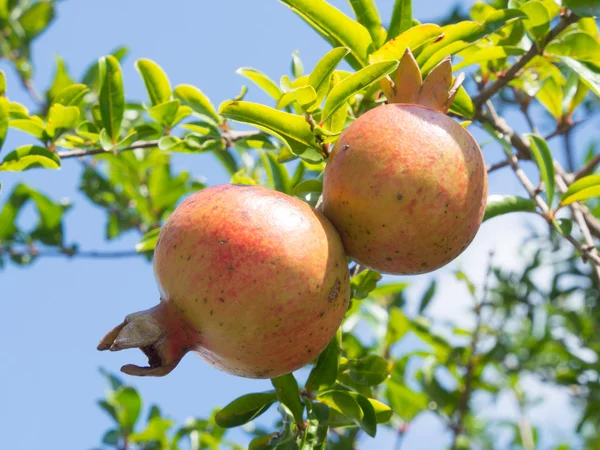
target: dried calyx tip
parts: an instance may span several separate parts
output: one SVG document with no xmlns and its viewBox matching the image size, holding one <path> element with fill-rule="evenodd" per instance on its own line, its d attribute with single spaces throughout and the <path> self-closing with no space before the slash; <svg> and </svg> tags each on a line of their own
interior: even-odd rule
<svg viewBox="0 0 600 450">
<path fill-rule="evenodd" d="M 148 366 L 144 367 L 129 364 L 122 367 L 121 371 L 129 375 L 142 376 L 163 376 L 171 372 L 183 357 L 197 341 L 193 343 L 190 338 L 198 337 L 182 320 L 179 316 L 171 311 L 163 303 L 154 308 L 127 316 L 123 322 L 108 333 L 101 341 L 97 348 L 101 351 L 118 351 L 131 348 L 138 348 L 148 357 Z"/>
</svg>

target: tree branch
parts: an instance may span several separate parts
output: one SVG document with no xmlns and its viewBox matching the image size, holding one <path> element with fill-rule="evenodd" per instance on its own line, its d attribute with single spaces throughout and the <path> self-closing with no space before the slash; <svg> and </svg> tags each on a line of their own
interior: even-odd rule
<svg viewBox="0 0 600 450">
<path fill-rule="evenodd" d="M 492 105 L 488 103 L 489 111 L 479 111 L 475 116 L 480 122 L 489 124 L 492 128 L 500 133 L 502 139 L 517 149 L 518 153 L 529 157 L 530 153 L 529 144 L 519 135 L 512 130 L 505 121 L 496 114 Z M 539 194 L 537 189 L 519 166 L 517 156 L 503 147 L 507 157 L 508 162 L 519 180 L 528 193 L 531 199 L 535 201 L 541 212 L 542 217 L 552 226 L 554 218 L 549 206 Z M 563 236 L 580 252 L 584 260 L 588 260 L 597 266 L 600 266 L 600 257 L 594 247 L 589 249 L 589 244 L 584 246 L 571 235 Z"/>
<path fill-rule="evenodd" d="M 544 49 L 550 42 L 570 25 L 580 19 L 575 15 L 571 13 L 562 17 L 560 21 L 539 44 L 533 43 L 529 51 L 522 56 L 514 65 L 507 70 L 505 74 L 500 77 L 493 83 L 481 91 L 479 95 L 473 99 L 476 110 L 480 109 L 484 103 L 496 94 L 512 80 L 516 77 L 521 70 L 536 56 L 542 54 Z"/>
<path fill-rule="evenodd" d="M 55 250 L 43 250 L 41 251 L 33 247 L 25 251 L 15 250 L 9 247 L 0 247 L 0 256 L 4 253 L 13 257 L 21 257 L 28 256 L 33 258 L 38 257 L 65 257 L 69 258 L 74 257 L 90 259 L 104 259 L 123 258 L 144 256 L 144 254 L 133 250 L 99 251 L 98 250 L 84 251 L 75 250 L 68 248 L 59 248 Z"/>
<path fill-rule="evenodd" d="M 112 150 L 106 150 L 102 148 L 93 148 L 91 149 L 81 149 L 57 152 L 57 155 L 62 159 L 81 157 L 101 154 L 112 153 Z M 240 131 L 230 130 L 222 133 L 221 137 L 224 139 L 228 146 L 242 139 L 255 136 L 262 135 L 262 131 L 255 130 L 247 131 Z M 119 149 L 118 153 L 138 149 L 152 148 L 158 146 L 158 140 L 152 140 L 150 141 L 142 141 L 136 142 L 129 146 L 123 149 Z"/>
<path fill-rule="evenodd" d="M 597 166 L 600 165 L 600 154 L 594 157 L 588 161 L 585 165 L 578 170 L 572 173 L 574 181 L 586 176 L 593 174 Z"/>
</svg>

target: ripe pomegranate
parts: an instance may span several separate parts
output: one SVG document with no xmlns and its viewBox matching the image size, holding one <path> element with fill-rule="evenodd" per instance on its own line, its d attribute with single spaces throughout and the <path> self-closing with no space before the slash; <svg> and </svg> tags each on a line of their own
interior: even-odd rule
<svg viewBox="0 0 600 450">
<path fill-rule="evenodd" d="M 381 272 L 396 274 L 416 274 L 435 270 L 456 258 L 472 241 L 482 221 L 487 197 L 487 174 L 482 154 L 477 142 L 466 129 L 445 114 L 459 86 L 456 82 L 451 88 L 452 72 L 449 60 L 442 61 L 421 83 L 421 74 L 411 53 L 407 52 L 400 63 L 395 84 L 386 86 L 389 104 L 372 109 L 353 122 L 340 136 L 326 166 L 323 190 L 323 211 L 340 233 L 347 254 L 359 263 Z"/>
<path fill-rule="evenodd" d="M 203 190 L 187 198 L 169 218 L 160 233 L 154 256 L 154 269 L 161 296 L 160 304 L 148 310 L 129 315 L 100 342 L 99 350 L 119 350 L 138 347 L 148 356 L 149 367 L 126 365 L 120 370 L 131 375 L 162 376 L 171 372 L 188 351 L 195 351 L 210 364 L 229 373 L 249 378 L 271 378 L 294 371 L 315 359 L 335 334 L 348 308 L 350 289 L 347 262 L 338 233 L 325 217 L 300 200 L 275 191 L 253 186 L 222 185 Z"/>
</svg>

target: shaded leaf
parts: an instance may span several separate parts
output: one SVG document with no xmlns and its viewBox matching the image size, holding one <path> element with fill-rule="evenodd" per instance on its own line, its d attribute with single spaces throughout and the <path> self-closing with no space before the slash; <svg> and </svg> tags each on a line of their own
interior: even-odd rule
<svg viewBox="0 0 600 450">
<path fill-rule="evenodd" d="M 292 373 L 271 379 L 271 383 L 275 387 L 277 398 L 281 404 L 285 405 L 291 412 L 297 424 L 302 424 L 304 421 L 303 417 L 304 405 L 299 395 L 299 389 L 298 384 L 293 374 Z"/>
<path fill-rule="evenodd" d="M 306 389 L 309 391 L 318 391 L 331 386 L 334 384 L 338 375 L 339 365 L 339 360 L 341 349 L 341 329 L 338 329 L 335 336 L 321 353 L 318 358 L 315 365 L 310 373 L 306 383 Z"/>
<path fill-rule="evenodd" d="M 124 90 L 121 69 L 118 60 L 113 56 L 109 55 L 100 59 L 100 78 L 102 82 L 99 95 L 100 107 L 100 113 L 103 125 L 112 143 L 115 144 L 118 140 L 125 108 Z"/>
<path fill-rule="evenodd" d="M 412 27 L 412 0 L 396 0 L 395 2 L 388 33 L 387 40 L 392 39 L 403 33 Z"/>
<path fill-rule="evenodd" d="M 216 422 L 220 427 L 227 428 L 237 427 L 246 423 L 254 419 L 266 411 L 273 403 L 277 401 L 277 397 L 274 390 L 268 392 L 249 394 L 244 395 L 234 400 L 225 407 L 216 413 L 215 418 Z"/>
<path fill-rule="evenodd" d="M 546 141 L 542 138 L 533 134 L 529 136 L 531 152 L 534 160 L 537 164 L 540 171 L 541 179 L 544 183 L 546 188 L 546 199 L 549 206 L 551 207 L 554 198 L 555 186 L 554 168 L 552 155 Z"/>
<path fill-rule="evenodd" d="M 138 252 L 153 251 L 156 246 L 158 240 L 158 236 L 160 232 L 160 227 L 150 231 L 145 234 L 136 245 L 134 249 Z"/>
<path fill-rule="evenodd" d="M 535 212 L 537 208 L 535 201 L 531 199 L 510 195 L 490 195 L 488 198 L 483 221 L 505 214 L 515 212 Z"/>
</svg>

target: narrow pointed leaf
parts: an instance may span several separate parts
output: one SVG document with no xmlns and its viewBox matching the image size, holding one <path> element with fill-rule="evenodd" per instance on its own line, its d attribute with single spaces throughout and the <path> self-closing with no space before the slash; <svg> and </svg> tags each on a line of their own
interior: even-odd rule
<svg viewBox="0 0 600 450">
<path fill-rule="evenodd" d="M 477 37 L 481 36 L 484 28 L 482 24 L 474 21 L 463 21 L 458 23 L 446 25 L 441 28 L 443 35 L 444 36 L 437 41 L 427 46 L 422 50 L 417 59 L 419 66 L 423 66 L 426 62 L 430 64 L 429 60 L 435 53 L 457 41 L 471 42 L 471 40 L 475 41 Z M 438 63 L 433 63 L 432 67 L 436 65 Z"/>
<path fill-rule="evenodd" d="M 56 169 L 60 168 L 60 160 L 57 154 L 45 148 L 32 145 L 27 145 L 18 148 L 6 156 L 0 165 L 0 171 L 22 171 L 37 168 L 41 168 Z"/>
<path fill-rule="evenodd" d="M 0 72 L 0 96 L 4 96 L 6 91 L 7 86 L 6 83 L 6 78 L 4 73 L 1 69 Z"/>
<path fill-rule="evenodd" d="M 378 48 L 385 42 L 387 33 L 384 27 L 383 28 L 381 19 L 374 0 L 349 0 L 352 8 L 357 18 L 357 21 L 363 25 L 368 30 L 374 44 L 375 48 Z"/>
<path fill-rule="evenodd" d="M 393 10 L 387 38 L 389 40 L 394 38 L 403 33 L 412 27 L 412 0 L 396 0 Z"/>
<path fill-rule="evenodd" d="M 9 123 L 9 107 L 8 100 L 4 97 L 0 96 L 0 150 L 1 150 L 5 140 L 8 131 Z"/>
<path fill-rule="evenodd" d="M 80 103 L 84 96 L 89 90 L 86 85 L 82 84 L 73 84 L 62 89 L 56 96 L 53 101 L 53 103 L 57 103 L 66 106 L 76 106 Z"/>
<path fill-rule="evenodd" d="M 266 411 L 278 398 L 273 390 L 269 392 L 250 394 L 242 396 L 233 401 L 216 413 L 215 418 L 216 424 L 223 428 L 230 428 L 242 425 L 254 419 Z"/>
<path fill-rule="evenodd" d="M 310 128 L 304 117 L 284 112 L 262 105 L 254 103 L 241 101 L 230 101 L 223 104 L 220 109 L 220 114 L 229 119 L 250 124 L 266 132 L 271 134 L 282 141 L 293 153 L 298 155 L 304 152 L 306 148 L 316 145 L 313 134 Z"/>
<path fill-rule="evenodd" d="M 325 121 L 352 96 L 359 91 L 365 88 L 394 71 L 398 66 L 398 61 L 384 61 L 372 64 L 351 75 L 343 80 L 333 88 L 326 100 L 323 109 L 321 121 Z"/>
<path fill-rule="evenodd" d="M 600 196 L 600 175 L 592 175 L 581 178 L 570 185 L 566 192 L 562 195 L 560 204 L 563 206 L 568 205 L 574 202 L 586 200 L 590 198 Z"/>
<path fill-rule="evenodd" d="M 532 199 L 509 195 L 490 195 L 488 198 L 483 221 L 502 215 L 515 212 L 535 212 L 537 208 L 537 204 Z"/>
<path fill-rule="evenodd" d="M 293 374 L 292 373 L 271 379 L 272 384 L 276 390 L 277 399 L 290 410 L 297 424 L 300 424 L 304 422 L 303 415 L 304 409 L 304 405 L 299 395 L 299 389 L 298 384 Z"/>
<path fill-rule="evenodd" d="M 378 50 L 370 55 L 369 60 L 372 62 L 391 60 L 400 60 L 408 47 L 412 51 L 414 55 L 417 55 L 424 45 L 433 42 L 441 37 L 443 34 L 442 28 L 434 24 L 424 24 L 413 27 L 395 38 L 389 41 L 382 47 Z"/>
<path fill-rule="evenodd" d="M 351 52 L 347 61 L 357 70 L 368 64 L 368 55 L 372 44 L 372 40 L 368 31 L 364 26 L 350 18 L 334 7 L 323 0 L 280 0 L 287 6 L 295 12 L 320 34 L 336 47 L 340 46 L 349 48 Z"/>
<path fill-rule="evenodd" d="M 102 82 L 99 95 L 100 109 L 100 113 L 103 125 L 109 137 L 113 144 L 117 142 L 121 128 L 125 107 L 124 89 L 120 65 L 118 61 L 114 56 L 109 55 L 100 59 L 100 78 Z"/>
<path fill-rule="evenodd" d="M 208 117 L 218 123 L 222 123 L 222 119 L 219 115 L 209 99 L 201 90 L 191 85 L 183 84 L 177 86 L 174 91 L 174 96 L 181 100 L 183 104 L 189 106 L 197 113 Z"/>
<path fill-rule="evenodd" d="M 339 365 L 339 360 L 341 349 L 341 328 L 319 356 L 315 365 L 309 375 L 306 385 L 307 391 L 317 391 L 330 386 L 334 384 L 338 375 Z"/>
<path fill-rule="evenodd" d="M 531 134 L 529 136 L 531 152 L 534 160 L 538 166 L 540 172 L 540 176 L 545 185 L 547 203 L 551 208 L 555 190 L 555 174 L 552 155 L 550 150 L 545 140 L 538 136 Z"/>
<path fill-rule="evenodd" d="M 135 66 L 143 80 L 150 100 L 150 104 L 153 106 L 169 101 L 171 98 L 171 87 L 168 78 L 160 66 L 155 62 L 149 59 L 141 59 L 136 61 Z"/>
<path fill-rule="evenodd" d="M 144 235 L 136 245 L 135 248 L 137 252 L 141 252 L 152 251 L 156 246 L 158 240 L 158 236 L 160 232 L 160 227 L 150 231 Z"/>
<path fill-rule="evenodd" d="M 310 75 L 308 82 L 314 88 L 317 93 L 317 98 L 315 103 L 318 107 L 327 95 L 329 88 L 331 77 L 338 65 L 350 51 L 347 47 L 338 47 L 330 51 L 319 61 Z"/>
<path fill-rule="evenodd" d="M 567 66 L 578 74 L 583 82 L 600 98 L 600 68 L 587 62 L 581 62 L 569 57 L 560 57 L 560 60 Z"/>
<path fill-rule="evenodd" d="M 251 80 L 260 88 L 275 100 L 278 101 L 283 94 L 282 90 L 279 87 L 274 81 L 265 74 L 258 70 L 253 68 L 247 67 L 242 67 L 235 72 Z"/>
<path fill-rule="evenodd" d="M 525 50 L 515 47 L 509 47 L 505 46 L 503 47 L 497 46 L 495 47 L 489 47 L 478 50 L 465 56 L 463 60 L 453 66 L 453 71 L 455 72 L 473 64 L 477 64 L 490 61 L 506 58 L 513 55 L 522 55 Z"/>
</svg>

